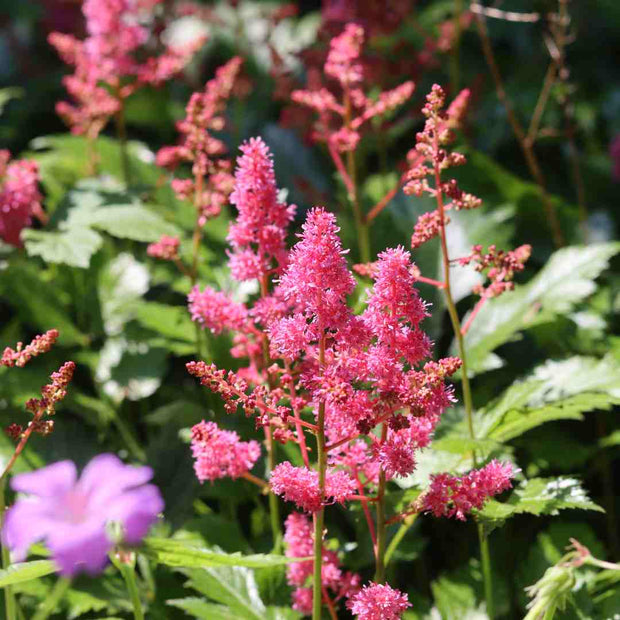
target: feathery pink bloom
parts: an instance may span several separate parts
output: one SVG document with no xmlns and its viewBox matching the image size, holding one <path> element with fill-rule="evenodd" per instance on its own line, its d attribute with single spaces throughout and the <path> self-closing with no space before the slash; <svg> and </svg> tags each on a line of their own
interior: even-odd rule
<svg viewBox="0 0 620 620">
<path fill-rule="evenodd" d="M 286 501 L 292 501 L 300 508 L 308 512 L 315 512 L 321 509 L 328 500 L 342 503 L 356 491 L 356 484 L 346 472 L 330 470 L 326 471 L 325 488 L 325 498 L 320 497 L 318 472 L 301 467 L 295 467 L 285 460 L 275 467 L 271 473 L 270 484 L 275 494 L 283 496 Z"/>
<path fill-rule="evenodd" d="M 41 335 L 36 336 L 33 341 L 24 347 L 22 342 L 17 343 L 15 350 L 9 347 L 6 347 L 0 360 L 0 366 L 14 367 L 12 366 L 22 367 L 26 365 L 32 358 L 47 352 L 53 347 L 59 335 L 58 330 L 52 329 Z"/>
<path fill-rule="evenodd" d="M 286 227 L 294 219 L 295 207 L 278 201 L 276 181 L 271 153 L 261 138 L 252 138 L 239 147 L 243 154 L 238 158 L 233 191 L 230 196 L 230 202 L 237 207 L 238 213 L 236 222 L 230 226 L 228 237 L 233 249 L 230 259 L 231 271 L 234 277 L 239 280 L 259 279 L 271 273 L 279 273 L 285 266 L 287 257 L 286 240 Z"/>
<path fill-rule="evenodd" d="M 376 263 L 375 283 L 369 297 L 367 307 L 363 315 L 364 323 L 377 338 L 379 344 L 385 346 L 398 356 L 403 356 L 409 364 L 415 364 L 429 354 L 430 342 L 424 333 L 417 329 L 419 324 L 428 314 L 425 304 L 423 303 L 415 286 L 415 278 L 411 272 L 410 254 L 400 247 L 381 252 Z"/>
<path fill-rule="evenodd" d="M 512 479 L 516 473 L 511 463 L 502 463 L 494 459 L 481 469 L 471 471 L 466 475 L 459 477 L 444 473 L 432 475 L 430 488 L 424 495 L 424 510 L 432 513 L 437 517 L 454 517 L 460 520 L 466 520 L 466 516 L 474 509 L 481 509 L 488 499 L 512 486 Z"/>
<path fill-rule="evenodd" d="M 309 321 L 305 334 L 306 342 L 317 340 L 324 329 L 336 331 L 350 319 L 350 312 L 346 305 L 346 296 L 352 292 L 355 286 L 355 281 L 347 266 L 338 233 L 339 229 L 334 215 L 321 208 L 314 208 L 308 214 L 302 229 L 301 240 L 294 246 L 289 255 L 289 263 L 280 280 L 280 288 L 283 296 L 298 308 L 298 313 Z M 302 318 L 296 318 L 294 337 L 296 347 L 298 340 L 298 328 L 302 323 Z M 279 334 L 280 340 L 285 340 L 286 334 Z"/>
<path fill-rule="evenodd" d="M 360 83 L 363 78 L 363 68 L 359 61 L 360 53 L 364 40 L 364 30 L 357 24 L 349 23 L 345 27 L 342 33 L 338 36 L 333 38 L 330 44 L 330 50 L 325 65 L 325 73 L 331 77 L 339 81 L 345 88 L 353 86 Z"/>
<path fill-rule="evenodd" d="M 234 330 L 245 331 L 248 320 L 248 312 L 246 307 L 241 303 L 233 301 L 229 296 L 220 291 L 216 291 L 210 287 L 206 287 L 203 291 L 196 285 L 188 295 L 188 306 L 192 320 L 199 323 L 203 328 L 207 328 L 213 333 L 218 334 L 225 330 Z"/>
<path fill-rule="evenodd" d="M 242 442 L 236 432 L 221 430 L 216 423 L 203 421 L 192 427 L 191 433 L 192 437 L 191 444 L 192 453 L 195 459 L 194 468 L 198 478 L 202 483 L 206 480 L 212 481 L 220 478 L 229 477 L 235 479 L 240 477 L 251 470 L 261 453 L 260 445 L 256 441 Z"/>
<path fill-rule="evenodd" d="M 148 245 L 147 250 L 147 254 L 152 257 L 170 261 L 174 260 L 179 258 L 178 252 L 180 245 L 180 240 L 178 237 L 166 235 L 162 235 L 159 241 Z"/>
<path fill-rule="evenodd" d="M 23 229 L 31 224 L 33 215 L 41 214 L 41 204 L 42 197 L 38 189 L 39 176 L 37 163 L 29 160 L 16 160 L 10 163 L 10 153 L 5 150 L 0 150 L 0 238 L 7 243 L 17 247 L 23 246 L 19 235 Z"/>
<path fill-rule="evenodd" d="M 348 606 L 352 613 L 357 616 L 358 620 L 399 620 L 407 608 L 411 606 L 408 600 L 408 596 L 386 584 L 379 584 L 371 582 L 366 585 L 349 601 Z"/>
</svg>

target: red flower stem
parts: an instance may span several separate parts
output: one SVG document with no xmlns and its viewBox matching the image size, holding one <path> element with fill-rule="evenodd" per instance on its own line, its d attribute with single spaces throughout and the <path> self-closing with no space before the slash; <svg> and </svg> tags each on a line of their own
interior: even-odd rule
<svg viewBox="0 0 620 620">
<path fill-rule="evenodd" d="M 416 280 L 417 281 L 431 285 L 436 287 L 442 290 L 445 286 L 443 282 L 429 278 L 427 278 L 422 276 L 418 276 L 417 275 Z"/>
<path fill-rule="evenodd" d="M 241 477 L 250 482 L 258 486 L 262 489 L 264 493 L 270 492 L 270 487 L 269 483 L 246 471 Z"/>
<path fill-rule="evenodd" d="M 376 534 L 373 520 L 368 507 L 368 500 L 365 496 L 363 486 L 359 478 L 359 475 L 357 471 L 354 471 L 355 480 L 356 480 L 358 488 L 360 494 L 364 499 L 361 500 L 362 506 L 363 511 L 367 522 L 373 546 L 374 553 L 376 559 L 377 555 L 377 551 Z"/>
<path fill-rule="evenodd" d="M 333 161 L 344 183 L 346 188 L 349 195 L 353 195 L 355 191 L 352 181 L 336 148 L 332 145 L 329 139 L 327 142 L 328 150 Z"/>
<path fill-rule="evenodd" d="M 15 463 L 17 459 L 25 447 L 29 439 L 37 424 L 41 419 L 45 413 L 45 409 L 41 409 L 35 413 L 30 423 L 23 433 L 20 441 L 16 447 L 13 454 L 10 459 L 0 477 L 0 484 L 2 484 Z"/>
<path fill-rule="evenodd" d="M 277 496 L 270 490 L 269 497 L 269 506 L 270 518 L 274 547 L 274 551 L 278 551 L 280 547 L 282 539 L 282 534 L 280 528 L 280 514 Z M 276 457 L 274 447 L 273 438 L 270 426 L 265 426 L 264 431 L 268 457 L 266 474 L 268 477 L 276 465 Z M 262 341 L 263 346 L 264 372 L 268 375 L 268 369 L 270 362 L 269 343 L 266 336 Z M 261 298 L 266 298 L 269 293 L 269 284 L 268 277 L 265 273 L 260 279 Z M 271 380 L 268 379 L 269 389 L 273 388 Z"/>
<path fill-rule="evenodd" d="M 301 423 L 300 413 L 298 407 L 294 404 L 292 405 L 296 430 L 297 440 L 301 451 L 303 462 L 306 468 L 310 469 L 307 445 L 306 444 L 305 437 Z M 285 367 L 288 377 L 289 375 L 288 385 L 291 401 L 294 403 L 296 399 L 296 388 L 292 377 L 289 363 L 285 361 Z"/>
<path fill-rule="evenodd" d="M 331 620 L 338 620 L 336 611 L 333 602 L 329 596 L 328 592 L 326 587 L 322 585 L 321 589 L 323 598 L 327 606 L 330 616 Z"/>
<path fill-rule="evenodd" d="M 200 173 L 195 177 L 194 205 L 197 211 L 196 216 L 196 223 L 192 238 L 192 264 L 191 273 L 192 285 L 196 284 L 197 277 L 198 257 L 201 239 L 201 230 L 199 212 L 203 191 L 204 175 Z"/>
<path fill-rule="evenodd" d="M 481 297 L 481 298 L 476 304 L 462 328 L 460 333 L 465 336 L 471 325 L 476 316 L 487 301 L 488 297 L 486 295 Z"/>
<path fill-rule="evenodd" d="M 365 223 L 368 224 L 378 216 L 387 205 L 394 197 L 397 194 L 404 182 L 404 177 L 401 177 L 396 186 L 389 191 L 366 215 L 364 219 Z"/>
<path fill-rule="evenodd" d="M 324 506 L 314 514 L 314 538 L 313 553 L 314 557 L 313 586 L 313 605 L 312 620 L 321 620 L 322 598 L 321 586 L 322 582 L 322 559 L 324 516 Z M 326 460 L 324 427 L 325 421 L 325 401 L 320 401 L 318 409 L 317 431 L 316 435 L 317 447 L 317 457 L 319 492 L 322 503 L 325 495 Z M 325 365 L 325 336 L 322 332 L 319 341 L 319 369 L 323 369 Z M 321 332 L 323 331 L 320 324 Z"/>
</svg>

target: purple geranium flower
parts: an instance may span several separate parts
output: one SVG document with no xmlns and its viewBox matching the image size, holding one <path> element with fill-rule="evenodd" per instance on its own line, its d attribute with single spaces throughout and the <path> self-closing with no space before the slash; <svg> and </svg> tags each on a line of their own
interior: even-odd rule
<svg viewBox="0 0 620 620">
<path fill-rule="evenodd" d="M 123 541 L 133 546 L 140 542 L 163 509 L 163 501 L 157 487 L 147 483 L 153 476 L 152 468 L 124 465 L 113 453 L 95 456 L 84 469 L 79 479 L 73 461 L 61 461 L 33 472 L 15 476 L 10 483 L 13 489 L 28 496 L 20 498 L 7 512 L 1 541 L 13 551 L 18 561 L 24 559 L 31 544 L 44 539 L 62 574 L 70 576 L 83 570 L 91 574 L 100 573 L 107 561 L 107 555 L 115 543 L 111 538 L 107 526 L 111 521 L 122 525 Z"/>
</svg>

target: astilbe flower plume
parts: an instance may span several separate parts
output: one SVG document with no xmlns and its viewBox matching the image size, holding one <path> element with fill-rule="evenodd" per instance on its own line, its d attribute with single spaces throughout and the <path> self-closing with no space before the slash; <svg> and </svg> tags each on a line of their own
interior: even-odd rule
<svg viewBox="0 0 620 620">
<path fill-rule="evenodd" d="M 351 600 L 348 605 L 349 609 L 360 620 L 399 620 L 407 608 L 411 606 L 407 595 L 393 588 L 387 584 L 371 583 L 363 587 Z"/>
<path fill-rule="evenodd" d="M 220 333 L 224 330 L 236 330 L 243 331 L 248 321 L 248 310 L 242 303 L 236 302 L 223 292 L 217 291 L 210 287 L 206 287 L 201 292 L 199 287 L 195 286 L 188 295 L 188 306 L 192 320 L 199 323 L 203 328 L 207 328 L 213 333 Z"/>
<path fill-rule="evenodd" d="M 340 562 L 337 553 L 332 550 L 324 549 L 323 554 L 321 571 L 323 587 L 333 594 L 335 600 L 343 598 L 349 599 L 359 591 L 360 578 L 357 574 L 343 571 L 340 566 Z M 287 518 L 284 525 L 285 556 L 292 558 L 300 558 L 312 556 L 313 550 L 313 537 L 312 524 L 309 518 L 301 513 L 293 512 Z M 294 609 L 304 614 L 308 615 L 312 613 L 312 588 L 307 585 L 311 582 L 314 565 L 313 559 L 302 562 L 293 562 L 287 566 L 287 583 L 295 588 L 292 595 Z"/>
<path fill-rule="evenodd" d="M 472 471 L 465 475 L 460 477 L 447 474 L 437 474 L 432 476 L 430 487 L 426 492 L 423 499 L 424 510 L 431 512 L 437 517 L 453 517 L 460 520 L 466 520 L 466 516 L 474 509 L 481 509 L 487 500 L 512 486 L 511 481 L 515 474 L 512 464 L 493 460 L 481 469 Z"/>
<path fill-rule="evenodd" d="M 10 153 L 5 150 L 0 150 L 0 237 L 4 242 L 17 247 L 22 247 L 20 236 L 21 231 L 32 223 L 32 217 L 35 216 L 43 220 L 44 215 L 41 205 L 42 197 L 38 188 L 39 179 L 38 166 L 36 162 L 28 160 L 20 160 L 10 161 Z"/>
<path fill-rule="evenodd" d="M 22 342 L 18 342 L 14 350 L 10 347 L 6 347 L 0 360 L 0 365 L 10 367 L 24 367 L 32 358 L 47 352 L 52 348 L 59 336 L 59 332 L 55 329 L 51 329 L 44 333 L 35 337 L 29 344 L 24 347 Z"/>
<path fill-rule="evenodd" d="M 95 575 L 102 571 L 107 562 L 108 554 L 119 541 L 111 539 L 108 527 L 112 522 L 121 525 L 123 544 L 137 545 L 146 534 L 164 507 L 158 488 L 148 482 L 154 474 L 149 467 L 134 467 L 125 465 L 113 454 L 103 454 L 93 458 L 85 468 L 78 480 L 76 467 L 72 461 L 61 461 L 33 472 L 16 475 L 10 480 L 13 491 L 25 494 L 7 511 L 2 532 L 2 544 L 10 548 L 17 562 L 24 559 L 31 544 L 41 540 L 45 541 L 62 575 L 71 576 L 82 571 Z"/>
<path fill-rule="evenodd" d="M 64 84 L 76 103 L 59 102 L 57 112 L 71 127 L 74 133 L 85 134 L 92 139 L 96 138 L 111 116 L 119 112 L 125 99 L 140 86 L 146 84 L 159 85 L 180 71 L 203 41 L 199 40 L 178 48 L 166 45 L 160 54 L 144 57 L 154 30 L 154 12 L 162 0 L 85 0 L 82 9 L 86 24 L 87 37 L 82 41 L 71 35 L 55 32 L 49 35 L 49 41 L 66 63 L 74 67 L 74 74 L 65 78 Z"/>
<path fill-rule="evenodd" d="M 164 147 L 158 151 L 156 161 L 159 166 L 174 170 L 183 162 L 190 163 L 192 167 L 193 179 L 174 179 L 171 185 L 179 199 L 192 201 L 197 211 L 198 225 L 203 226 L 210 219 L 218 215 L 232 190 L 233 178 L 230 172 L 230 162 L 222 157 L 226 152 L 226 146 L 212 133 L 223 130 L 225 124 L 224 111 L 240 69 L 242 61 L 239 57 L 235 57 L 217 69 L 215 77 L 207 82 L 204 91 L 194 93 L 187 104 L 185 118 L 176 124 L 180 135 L 179 145 Z"/>
<path fill-rule="evenodd" d="M 360 139 L 362 126 L 374 117 L 382 116 L 404 104 L 412 95 L 414 88 L 413 82 L 407 81 L 392 90 L 381 92 L 376 100 L 369 99 L 362 89 L 364 78 L 364 69 L 360 57 L 364 39 L 364 29 L 357 23 L 347 23 L 340 34 L 332 39 L 324 68 L 325 75 L 332 79 L 338 84 L 338 88 L 331 90 L 323 86 L 316 87 L 312 90 L 294 90 L 291 95 L 292 100 L 317 112 L 319 117 L 315 127 L 314 138 L 327 143 L 339 171 L 346 177 L 337 152 L 355 151 Z"/>
<path fill-rule="evenodd" d="M 212 481 L 220 478 L 229 477 L 233 479 L 239 478 L 250 471 L 260 456 L 261 452 L 260 446 L 257 441 L 242 442 L 236 432 L 221 430 L 216 423 L 203 421 L 191 428 L 191 450 L 195 459 L 194 468 L 197 477 L 202 483 L 206 480 Z"/>
<path fill-rule="evenodd" d="M 229 262 L 232 275 L 239 280 L 263 279 L 269 275 L 279 273 L 285 266 L 288 253 L 286 247 L 286 228 L 294 218 L 295 206 L 279 202 L 272 157 L 265 142 L 260 138 L 252 138 L 240 146 L 242 154 L 238 159 L 233 192 L 230 196 L 230 202 L 236 206 L 238 211 L 237 219 L 230 227 L 228 239 L 233 249 Z"/>
<path fill-rule="evenodd" d="M 180 240 L 178 237 L 166 235 L 162 235 L 159 241 L 149 244 L 147 248 L 147 254 L 152 257 L 168 261 L 173 261 L 179 259 L 179 254 Z"/>
</svg>

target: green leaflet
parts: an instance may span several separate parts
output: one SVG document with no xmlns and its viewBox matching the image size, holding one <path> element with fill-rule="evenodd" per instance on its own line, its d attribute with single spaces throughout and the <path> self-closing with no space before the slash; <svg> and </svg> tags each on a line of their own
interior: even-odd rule
<svg viewBox="0 0 620 620">
<path fill-rule="evenodd" d="M 6 569 L 0 571 L 0 587 L 4 587 L 36 579 L 56 572 L 57 568 L 54 562 L 50 560 L 37 560 L 29 562 L 17 563 L 11 565 Z"/>
</svg>

